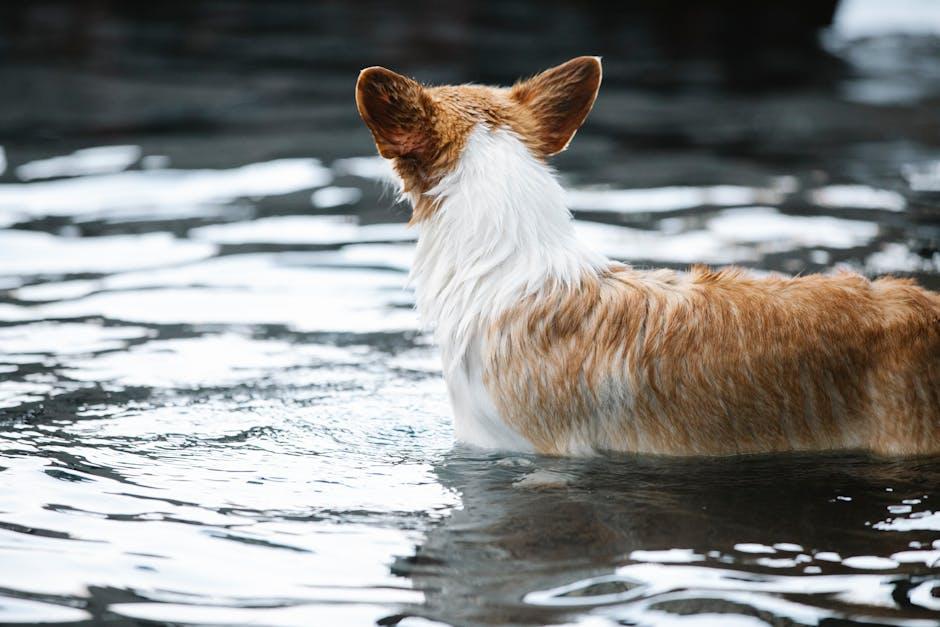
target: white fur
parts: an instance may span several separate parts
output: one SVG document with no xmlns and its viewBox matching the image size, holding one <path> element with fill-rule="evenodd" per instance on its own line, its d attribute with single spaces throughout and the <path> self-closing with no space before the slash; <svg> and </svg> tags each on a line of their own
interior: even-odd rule
<svg viewBox="0 0 940 627">
<path fill-rule="evenodd" d="M 595 272 L 609 264 L 606 258 L 583 247 L 574 235 L 571 215 L 564 202 L 564 192 L 550 167 L 533 156 L 515 133 L 505 129 L 492 130 L 480 124 L 470 135 L 456 168 L 427 193 L 441 201 L 437 212 L 421 226 L 415 262 L 411 275 L 417 289 L 417 308 L 424 324 L 433 330 L 443 356 L 444 370 L 455 415 L 455 430 L 460 441 L 492 448 L 530 451 L 532 446 L 502 421 L 482 381 L 482 364 L 486 349 L 483 343 L 483 330 L 502 312 L 551 281 L 566 285 L 575 285 L 586 272 Z"/>
</svg>

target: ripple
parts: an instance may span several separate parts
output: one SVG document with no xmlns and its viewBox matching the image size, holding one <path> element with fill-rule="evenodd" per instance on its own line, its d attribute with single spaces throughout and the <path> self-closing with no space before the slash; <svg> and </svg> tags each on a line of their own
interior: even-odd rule
<svg viewBox="0 0 940 627">
<path fill-rule="evenodd" d="M 311 196 L 311 201 L 314 206 L 320 208 L 333 208 L 345 205 L 352 205 L 359 201 L 362 196 L 362 192 L 358 188 L 352 187 L 342 187 L 330 186 L 315 191 Z"/>
<path fill-rule="evenodd" d="M 4 327 L 0 328 L 0 353 L 15 354 L 44 354 L 70 355 L 114 350 L 126 347 L 129 340 L 142 338 L 152 334 L 150 330 L 144 328 L 127 326 L 111 327 L 93 323 L 67 323 L 38 322 L 28 324 Z"/>
<path fill-rule="evenodd" d="M 833 185 L 810 191 L 811 200 L 816 204 L 824 207 L 843 208 L 878 209 L 895 212 L 905 211 L 907 204 L 906 199 L 897 192 L 886 190 L 881 190 L 862 185 Z"/>
<path fill-rule="evenodd" d="M 80 149 L 70 154 L 32 161 L 16 167 L 16 174 L 19 179 L 26 181 L 59 177 L 71 177 L 114 173 L 126 170 L 140 159 L 142 152 L 139 146 L 129 145 L 115 145 Z"/>
<path fill-rule="evenodd" d="M 200 215 L 200 207 L 230 203 L 239 198 L 278 195 L 324 186 L 332 182 L 332 173 L 315 159 L 281 159 L 221 170 L 183 170 L 161 169 L 133 171 L 23 184 L 0 184 L 0 216 L 7 212 L 27 213 L 32 216 L 67 216 L 86 218 L 113 216 L 131 217 L 166 212 L 176 216 L 181 208 L 191 208 L 192 215 Z"/>
<path fill-rule="evenodd" d="M 786 576 L 767 576 L 710 567 L 651 564 L 637 564 L 619 568 L 616 574 L 592 578 L 572 584 L 527 594 L 524 602 L 542 606 L 618 605 L 604 612 L 623 620 L 628 617 L 645 622 L 670 615 L 661 609 L 679 601 L 713 599 L 734 603 L 802 624 L 816 624 L 819 620 L 841 616 L 833 610 L 795 602 L 792 595 L 801 596 L 826 594 L 840 596 L 848 603 L 869 602 L 876 598 L 893 605 L 890 595 L 890 577 L 878 575 Z M 610 585 L 620 581 L 628 588 L 623 592 L 608 592 Z M 601 592 L 592 595 L 583 592 L 596 589 Z M 629 604 L 622 603 L 633 598 L 640 601 Z M 778 595 L 791 595 L 785 599 Z"/>
<path fill-rule="evenodd" d="M 650 189 L 568 189 L 566 196 L 569 207 L 574 210 L 599 211 L 610 211 L 622 213 L 646 213 L 671 212 L 705 206 L 736 206 L 780 202 L 783 196 L 779 191 L 771 189 L 761 189 L 738 186 L 725 185 L 704 187 L 669 187 Z"/>
<path fill-rule="evenodd" d="M 940 512 L 935 512 L 927 510 L 913 513 L 906 517 L 898 517 L 875 523 L 873 528 L 889 531 L 900 531 L 927 530 L 940 531 Z"/>
<path fill-rule="evenodd" d="M 875 223 L 824 216 L 793 216 L 782 214 L 770 207 L 752 207 L 725 211 L 707 222 L 707 228 L 718 238 L 727 242 L 747 242 L 760 243 L 762 252 L 789 250 L 798 247 L 849 248 L 869 243 L 877 234 L 879 229 Z"/>
<path fill-rule="evenodd" d="M 179 240 L 166 233 L 156 233 L 133 236 L 117 236 L 93 238 L 78 238 L 60 237 L 46 233 L 29 231 L 1 230 L 0 235 L 0 275 L 31 275 L 54 274 L 103 273 L 173 265 L 210 257 L 217 249 L 208 243 Z"/>
<path fill-rule="evenodd" d="M 71 623 L 92 619 L 91 613 L 81 609 L 64 605 L 42 602 L 33 600 L 5 597 L 0 603 L 0 613 L 6 623 L 38 624 L 57 623 Z"/>
<path fill-rule="evenodd" d="M 242 244 L 249 243 L 267 243 L 313 245 L 334 245 L 375 241 L 379 242 L 414 241 L 417 235 L 401 223 L 359 225 L 354 217 L 344 216 L 281 216 L 261 219 L 248 222 L 206 226 L 190 231 L 191 236 L 216 243 Z"/>
<path fill-rule="evenodd" d="M 757 543 L 739 543 L 734 545 L 735 550 L 743 553 L 770 554 L 776 553 L 775 548 Z"/>
</svg>

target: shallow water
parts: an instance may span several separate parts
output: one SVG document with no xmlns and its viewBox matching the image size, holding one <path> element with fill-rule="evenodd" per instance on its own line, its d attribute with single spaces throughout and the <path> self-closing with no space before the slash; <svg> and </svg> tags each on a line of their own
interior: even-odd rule
<svg viewBox="0 0 940 627">
<path fill-rule="evenodd" d="M 415 238 L 385 187 L 387 172 L 355 115 L 350 95 L 356 68 L 391 57 L 429 80 L 509 79 L 566 56 L 540 43 L 499 71 L 491 61 L 514 51 L 517 40 L 495 37 L 480 57 L 400 37 L 357 56 L 335 43 L 358 29 L 343 7 L 274 4 L 190 22 L 185 47 L 160 22 L 106 13 L 85 26 L 91 46 L 60 58 L 23 35 L 4 34 L 17 63 L 0 66 L 0 84 L 23 86 L 22 98 L 0 102 L 0 354 L 0 623 L 399 625 L 465 624 L 694 625 L 936 624 L 940 615 L 940 459 L 878 460 L 855 455 L 686 460 L 633 457 L 569 460 L 487 453 L 454 446 L 437 352 L 418 326 L 406 280 Z M 940 27 L 929 19 L 869 18 L 856 1 L 824 37 L 825 65 L 806 84 L 753 91 L 726 86 L 697 58 L 679 63 L 674 86 L 650 79 L 649 65 L 664 58 L 608 55 L 604 90 L 589 123 L 557 162 L 582 236 L 612 257 L 639 265 L 742 264 L 758 271 L 811 272 L 842 265 L 871 274 L 898 272 L 940 289 L 940 74 Z M 332 31 L 307 42 L 303 28 L 329 22 Z M 101 50 L 122 52 L 118 66 L 101 65 Z M 83 106 L 65 106 L 55 84 Z M 405 23 L 383 13 L 393 33 Z M 571 8 L 558 23 L 586 16 Z"/>
</svg>

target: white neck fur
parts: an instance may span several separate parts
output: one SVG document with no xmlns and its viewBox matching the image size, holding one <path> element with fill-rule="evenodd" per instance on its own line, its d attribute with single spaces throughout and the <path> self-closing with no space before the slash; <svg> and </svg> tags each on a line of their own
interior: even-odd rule
<svg viewBox="0 0 940 627">
<path fill-rule="evenodd" d="M 533 157 L 519 137 L 507 129 L 491 130 L 481 124 L 471 133 L 456 168 L 427 193 L 441 202 L 431 218 L 422 224 L 411 276 L 417 287 L 417 307 L 423 323 L 435 330 L 435 337 L 443 352 L 445 374 L 459 366 L 474 335 L 503 311 L 516 304 L 524 296 L 538 291 L 549 282 L 555 285 L 575 286 L 586 272 L 595 272 L 609 264 L 603 256 L 587 249 L 576 239 L 562 188 L 550 167 Z"/>
</svg>

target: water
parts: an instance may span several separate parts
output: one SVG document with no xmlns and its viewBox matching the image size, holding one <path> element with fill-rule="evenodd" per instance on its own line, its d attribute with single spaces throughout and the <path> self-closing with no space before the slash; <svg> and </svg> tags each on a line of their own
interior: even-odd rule
<svg viewBox="0 0 940 627">
<path fill-rule="evenodd" d="M 454 446 L 437 352 L 418 326 L 406 280 L 415 238 L 382 182 L 387 175 L 353 109 L 352 86 L 358 67 L 381 62 L 436 80 L 508 80 L 601 45 L 606 65 L 601 100 L 569 151 L 557 160 L 582 236 L 608 254 L 638 265 L 742 264 L 760 271 L 811 272 L 842 264 L 871 274 L 898 272 L 940 289 L 939 31 L 931 3 L 906 2 L 921 18 L 867 14 L 880 3 L 847 2 L 821 48 L 789 48 L 804 77 L 780 67 L 776 89 L 714 52 L 663 50 L 654 18 L 641 13 L 599 24 L 587 9 L 560 6 L 542 15 L 524 2 L 488 6 L 471 19 L 452 9 L 416 27 L 410 14 L 369 7 L 383 27 L 364 40 L 351 7 L 283 3 L 175 6 L 143 16 L 114 10 L 74 12 L 51 3 L 4 20 L 0 84 L 18 97 L 0 99 L 0 517 L 0 622 L 80 624 L 466 625 L 470 624 L 689 625 L 937 624 L 940 613 L 940 459 L 878 460 L 856 455 L 788 456 L 693 461 L 634 457 L 570 460 L 487 453 Z M 572 31 L 566 48 L 532 35 L 564 26 Z M 512 22 L 521 15 L 539 16 L 526 27 Z"/>
</svg>

